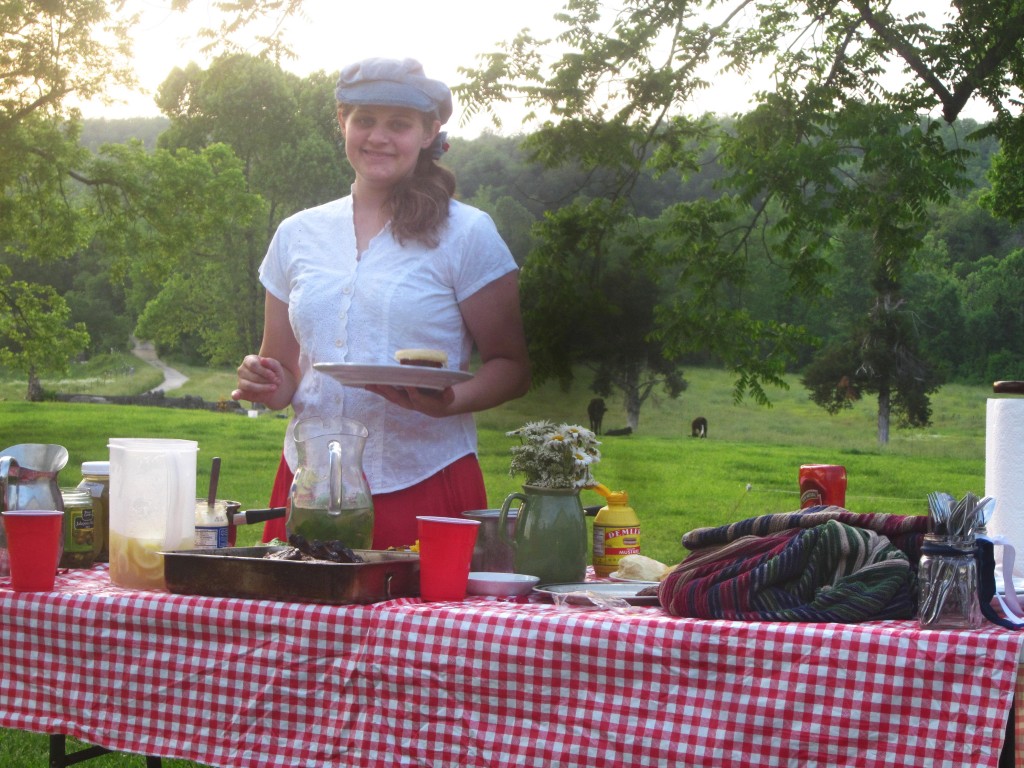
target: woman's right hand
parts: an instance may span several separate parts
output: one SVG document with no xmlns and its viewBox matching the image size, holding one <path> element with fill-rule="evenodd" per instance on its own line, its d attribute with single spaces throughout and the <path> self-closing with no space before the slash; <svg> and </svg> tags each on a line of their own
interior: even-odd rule
<svg viewBox="0 0 1024 768">
<path fill-rule="evenodd" d="M 280 362 L 273 358 L 260 356 L 253 354 L 245 357 L 237 370 L 238 376 L 238 388 L 232 391 L 231 396 L 233 400 L 245 400 L 261 403 L 273 407 L 274 397 L 284 380 L 284 369 Z"/>
</svg>

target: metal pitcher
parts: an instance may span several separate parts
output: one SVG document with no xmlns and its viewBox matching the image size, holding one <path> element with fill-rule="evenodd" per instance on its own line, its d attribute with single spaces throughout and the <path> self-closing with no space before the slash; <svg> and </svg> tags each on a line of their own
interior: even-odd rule
<svg viewBox="0 0 1024 768">
<path fill-rule="evenodd" d="M 343 418 L 327 421 L 315 417 L 298 421 L 294 430 L 298 461 L 291 488 L 285 526 L 288 534 L 300 534 L 308 540 L 340 541 L 352 549 L 371 549 L 373 540 L 373 508 L 370 489 L 363 470 L 362 457 L 368 430 L 358 421 Z"/>
<path fill-rule="evenodd" d="M 514 572 L 515 568 L 512 542 L 514 538 L 518 509 L 509 509 L 506 513 L 506 532 L 503 537 L 499 532 L 500 509 L 482 509 L 461 512 L 463 518 L 480 521 L 479 529 L 469 570 L 476 572 Z"/>
<path fill-rule="evenodd" d="M 58 472 L 66 466 L 69 455 L 65 447 L 54 444 L 19 444 L 0 451 L 0 512 L 27 509 L 49 509 L 64 510 L 63 501 L 57 478 Z M 6 534 L 0 524 L 0 576 L 9 576 L 9 567 Z M 63 530 L 59 548 L 63 550 Z"/>
</svg>

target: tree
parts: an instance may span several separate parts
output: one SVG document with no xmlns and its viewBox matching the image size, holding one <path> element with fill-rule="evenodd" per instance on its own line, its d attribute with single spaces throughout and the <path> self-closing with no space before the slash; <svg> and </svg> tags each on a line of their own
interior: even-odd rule
<svg viewBox="0 0 1024 768">
<path fill-rule="evenodd" d="M 965 373 L 971 381 L 986 382 L 1024 377 L 1024 300 L 1020 289 L 1024 278 L 1024 250 L 1017 249 L 1001 260 L 988 256 L 979 261 L 978 269 L 963 281 L 966 333 L 970 341 Z"/>
<path fill-rule="evenodd" d="M 262 329 L 258 319 L 253 320 L 251 280 L 245 277 L 252 241 L 262 242 L 266 206 L 261 197 L 249 191 L 240 161 L 226 145 L 216 144 L 197 152 L 185 149 L 147 152 L 139 142 L 105 147 L 89 169 L 96 182 L 97 220 L 103 222 L 96 238 L 111 258 L 110 279 L 126 285 L 134 313 L 139 319 L 135 334 L 167 348 L 191 349 L 200 359 L 217 364 L 234 362 L 252 348 Z"/>
<path fill-rule="evenodd" d="M 39 377 L 41 373 L 67 372 L 69 359 L 88 343 L 88 335 L 82 323 L 70 325 L 68 306 L 51 288 L 10 280 L 11 270 L 0 264 L 0 364 L 25 373 L 28 380 L 27 400 L 38 401 L 43 395 Z"/>
<path fill-rule="evenodd" d="M 68 305 L 51 287 L 10 278 L 15 267 L 24 263 L 54 264 L 85 252 L 92 244 L 99 222 L 109 243 L 115 229 L 126 222 L 102 221 L 104 210 L 96 207 L 87 192 L 102 188 L 103 182 L 89 176 L 90 155 L 79 144 L 80 121 L 77 109 L 68 106 L 73 97 L 83 101 L 102 96 L 114 85 L 134 85 L 134 77 L 130 69 L 131 29 L 138 19 L 121 3 L 108 3 L 103 0 L 8 3 L 0 17 L 0 266 L 7 283 L 0 305 L 0 362 L 28 373 L 30 394 L 39 396 L 38 374 L 65 370 L 69 359 L 83 350 L 89 341 L 80 323 L 71 323 Z M 278 21 L 299 9 L 301 0 L 246 0 L 240 3 L 224 0 L 210 5 L 225 15 L 219 29 L 203 31 L 215 45 L 229 45 L 229 38 L 247 26 L 275 15 Z M 285 53 L 278 37 L 264 35 L 258 37 L 268 55 Z M 173 3 L 176 10 L 188 7 L 189 0 Z"/>
<path fill-rule="evenodd" d="M 60 263 L 90 241 L 92 222 L 80 211 L 74 180 L 86 156 L 77 145 L 78 129 L 74 113 L 65 113 L 64 102 L 72 93 L 88 99 L 114 83 L 131 84 L 132 78 L 123 46 L 127 39 L 128 21 L 111 20 L 108 4 L 100 0 L 69 0 L 59 3 L 8 3 L 0 17 L 0 144 L 0 269 L 7 283 L 17 262 Z M 30 400 L 41 396 L 39 374 L 66 372 L 69 359 L 84 349 L 89 339 L 81 324 L 72 324 L 67 304 L 51 287 L 14 280 L 5 286 L 0 308 L 0 362 L 28 375 Z M 97 45 L 92 31 L 104 25 L 109 45 Z"/>
<path fill-rule="evenodd" d="M 33 263 L 50 268 L 70 257 L 91 239 L 92 223 L 76 205 L 77 192 L 69 181 L 82 156 L 74 143 L 75 126 L 64 126 L 44 114 L 29 114 L 15 121 L 9 113 L 6 120 L 0 116 L 0 181 L 3 185 L 0 196 L 0 269 L 8 280 L 20 264 Z M 0 305 L 0 362 L 28 376 L 28 399 L 36 400 L 43 396 L 39 376 L 67 372 L 69 360 L 85 348 L 90 340 L 82 325 L 69 323 L 70 311 L 64 299 L 51 287 L 16 280 L 3 291 Z"/>
<path fill-rule="evenodd" d="M 187 349 L 196 336 L 195 350 L 206 362 L 219 363 L 235 360 L 259 346 L 262 333 L 263 294 L 257 271 L 279 221 L 292 213 L 337 197 L 347 178 L 329 80 L 322 72 L 303 79 L 284 72 L 276 64 L 242 54 L 219 56 L 206 71 L 194 65 L 173 71 L 159 89 L 158 102 L 172 124 L 159 138 L 160 148 L 212 159 L 219 175 L 227 165 L 226 150 L 239 159 L 230 165 L 239 185 L 231 187 L 232 194 L 254 196 L 233 213 L 231 198 L 209 199 L 208 206 L 191 209 L 204 220 L 196 224 L 216 240 L 216 246 L 196 244 L 187 251 L 179 250 L 165 268 L 174 272 L 173 281 L 161 287 L 140 318 L 139 334 Z M 188 318 L 181 318 L 183 307 L 194 307 Z M 213 312 L 220 314 L 216 323 L 209 323 Z M 184 229 L 171 220 L 169 228 Z M 259 219 L 245 219 L 258 213 Z"/>
<path fill-rule="evenodd" d="M 627 426 L 636 431 L 642 405 L 659 386 L 673 399 L 686 389 L 679 361 L 666 355 L 660 341 L 650 335 L 654 309 L 661 297 L 658 276 L 646 264 L 650 241 L 639 232 L 631 238 L 623 237 L 621 208 L 598 200 L 574 204 L 546 217 L 536 231 L 540 245 L 531 251 L 523 267 L 521 279 L 525 323 L 534 378 L 555 378 L 568 387 L 576 365 L 587 365 L 594 374 L 592 390 L 607 397 L 615 388 L 623 393 Z M 606 236 L 606 228 L 619 234 L 614 240 Z"/>
<path fill-rule="evenodd" d="M 639 0 L 614 13 L 596 0 L 570 0 L 558 16 L 565 26 L 556 43 L 567 51 L 546 60 L 547 43 L 523 32 L 496 52 L 482 57 L 458 93 L 470 111 L 497 114 L 495 106 L 515 97 L 538 111 L 544 122 L 526 143 L 535 158 L 548 163 L 578 162 L 583 168 L 613 171 L 619 183 L 614 194 L 627 198 L 644 168 L 678 171 L 683 178 L 700 174 L 703 148 L 719 146 L 726 173 L 719 198 L 675 203 L 666 209 L 666 263 L 675 267 L 678 283 L 671 301 L 657 308 L 658 330 L 668 356 L 710 349 L 738 373 L 735 394 L 767 401 L 763 385 L 783 385 L 782 374 L 801 348 L 801 327 L 764 321 L 727 302 L 694 302 L 697 298 L 741 292 L 751 277 L 757 239 L 770 245 L 765 254 L 788 275 L 788 295 L 808 297 L 825 292 L 831 234 L 840 224 L 886 238 L 874 257 L 899 276 L 917 246 L 910 234 L 923 219 L 928 204 L 946 199 L 966 175 L 963 150 L 938 139 L 936 114 L 953 124 L 971 97 L 981 98 L 997 112 L 994 129 L 1004 141 L 1017 140 L 1014 89 L 1023 83 L 1024 5 L 1018 1 L 957 4 L 940 25 L 929 23 L 925 13 L 933 4 L 921 1 L 918 11 L 904 16 L 865 0 L 844 4 L 789 0 L 719 2 Z M 755 95 L 755 107 L 726 130 L 709 121 L 685 116 L 688 106 L 719 71 L 745 73 L 765 66 L 772 86 Z M 881 298 L 868 329 L 893 329 L 888 309 L 902 305 Z M 884 222 L 885 206 L 899 205 L 891 233 Z M 899 62 L 903 72 L 893 73 L 889 61 Z M 746 221 L 738 227 L 738 214 L 745 209 Z"/>
<path fill-rule="evenodd" d="M 885 105 L 847 105 L 837 116 L 827 143 L 843 146 L 848 159 L 837 167 L 850 169 L 847 181 L 832 193 L 836 213 L 829 217 L 835 224 L 866 235 L 867 251 L 865 274 L 872 293 L 870 310 L 855 323 L 849 337 L 834 345 L 823 366 L 812 365 L 803 378 L 814 400 L 832 412 L 836 402 L 847 403 L 867 390 L 878 395 L 878 443 L 888 443 L 891 410 L 897 408 L 908 425 L 927 426 L 930 416 L 929 395 L 941 382 L 921 355 L 916 329 L 907 319 L 903 288 L 928 221 L 928 203 L 944 200 L 961 182 L 957 174 L 963 169 L 960 152 L 946 150 L 934 124 L 925 130 L 902 123 L 905 118 Z M 837 391 L 830 396 L 821 391 L 829 383 L 820 377 L 839 363 L 838 352 L 846 351 L 845 372 L 831 380 Z M 783 157 L 789 151 L 781 147 Z"/>
</svg>

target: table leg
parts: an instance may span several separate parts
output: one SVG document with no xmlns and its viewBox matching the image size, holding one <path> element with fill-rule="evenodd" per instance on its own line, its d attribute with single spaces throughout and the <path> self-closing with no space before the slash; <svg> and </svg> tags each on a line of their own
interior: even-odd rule
<svg viewBox="0 0 1024 768">
<path fill-rule="evenodd" d="M 63 768 L 110 752 L 103 747 L 95 746 L 80 750 L 70 754 L 66 753 L 66 737 L 62 734 L 51 734 L 49 738 L 49 768 Z"/>
<path fill-rule="evenodd" d="M 1014 700 L 1009 711 L 1003 747 L 999 757 L 998 768 L 1013 768 L 1019 764 L 1018 759 L 1016 745 L 1019 741 L 1016 732 L 1017 728 L 1016 724 L 1019 720 L 1016 711 L 1019 698 L 1015 695 Z"/>
<path fill-rule="evenodd" d="M 1024 667 L 1019 665 L 1015 688 L 1013 701 L 1009 718 L 1012 743 L 1008 740 L 1007 748 L 1004 749 L 1004 754 L 1008 752 L 1014 757 L 1011 766 L 1024 766 Z"/>
<path fill-rule="evenodd" d="M 70 754 L 66 753 L 66 736 L 62 734 L 50 734 L 49 739 L 49 768 L 64 768 L 111 752 L 107 749 L 99 746 L 93 746 L 78 750 Z M 145 756 L 146 768 L 161 768 L 161 757 Z"/>
</svg>

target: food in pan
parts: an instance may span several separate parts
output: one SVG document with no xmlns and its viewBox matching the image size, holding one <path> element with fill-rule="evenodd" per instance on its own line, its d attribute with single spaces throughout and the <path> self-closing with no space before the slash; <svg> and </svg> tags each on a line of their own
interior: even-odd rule
<svg viewBox="0 0 1024 768">
<path fill-rule="evenodd" d="M 387 547 L 387 551 L 409 552 L 418 553 L 420 548 L 419 540 L 417 539 L 413 544 L 405 546 L 391 546 Z"/>
<path fill-rule="evenodd" d="M 448 360 L 447 355 L 443 350 L 414 348 L 415 349 L 400 349 L 395 354 L 395 359 L 402 365 L 411 365 L 424 367 L 441 368 L 446 368 Z"/>
<path fill-rule="evenodd" d="M 314 540 L 310 541 L 300 534 L 290 534 L 288 548 L 267 553 L 264 557 L 270 559 L 308 561 L 323 561 L 341 563 L 360 563 L 365 562 L 364 558 L 356 553 L 342 542 L 338 540 L 326 541 Z"/>
</svg>

